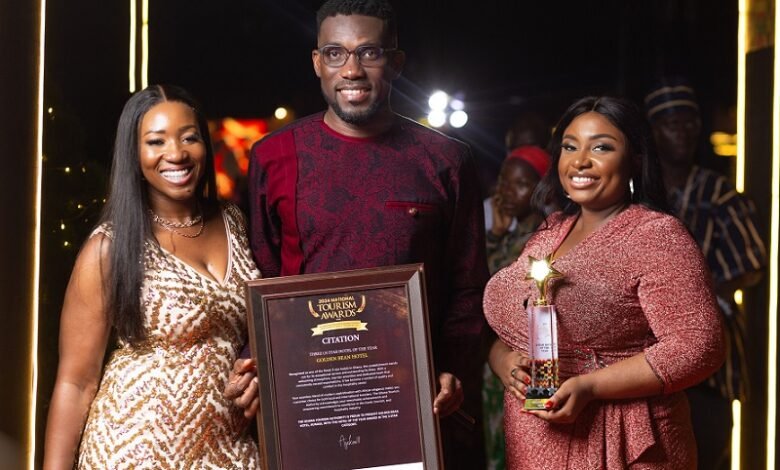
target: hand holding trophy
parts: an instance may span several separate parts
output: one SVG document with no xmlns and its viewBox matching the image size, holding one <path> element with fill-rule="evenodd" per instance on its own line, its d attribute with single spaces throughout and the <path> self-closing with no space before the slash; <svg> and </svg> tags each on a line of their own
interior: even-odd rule
<svg viewBox="0 0 780 470">
<path fill-rule="evenodd" d="M 559 386 L 558 363 L 557 317 L 554 305 L 550 304 L 548 297 L 548 284 L 551 279 L 564 276 L 551 266 L 551 254 L 541 260 L 529 256 L 530 269 L 526 279 L 533 279 L 541 293 L 533 305 L 527 308 L 529 330 L 529 352 L 531 363 L 531 383 L 527 390 L 524 408 L 528 410 L 545 410 L 545 404 L 553 395 Z"/>
</svg>

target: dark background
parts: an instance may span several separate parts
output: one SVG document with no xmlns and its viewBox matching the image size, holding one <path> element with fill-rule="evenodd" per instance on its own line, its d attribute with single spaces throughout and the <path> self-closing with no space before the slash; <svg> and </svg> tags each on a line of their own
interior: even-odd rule
<svg viewBox="0 0 780 470">
<path fill-rule="evenodd" d="M 715 127 L 724 130 L 732 122 L 722 123 L 736 100 L 736 56 L 737 2 L 720 0 L 662 0 L 642 3 L 608 0 L 581 2 L 510 2 L 506 1 L 454 2 L 432 1 L 395 1 L 399 24 L 400 47 L 408 54 L 403 77 L 396 83 L 393 101 L 396 110 L 415 119 L 424 115 L 428 95 L 437 88 L 463 95 L 470 121 L 463 130 L 449 132 L 471 144 L 478 158 L 494 168 L 504 155 L 503 134 L 513 117 L 525 109 L 539 112 L 552 124 L 573 99 L 588 94 L 621 94 L 639 101 L 656 78 L 664 74 L 685 75 L 695 84 L 702 106 L 705 136 Z M 325 108 L 309 55 L 316 43 L 314 14 L 321 0 L 233 0 L 229 2 L 150 0 L 150 46 L 149 83 L 174 83 L 189 89 L 202 101 L 210 117 L 270 117 L 277 106 L 288 106 L 300 117 Z M 116 120 L 127 95 L 129 13 L 112 2 L 82 1 L 84 14 L 76 18 L 69 3 L 57 0 L 49 3 L 50 19 L 47 49 L 47 102 L 77 120 L 77 134 L 92 133 L 83 146 L 88 158 L 108 162 Z M 725 168 L 728 164 L 713 158 L 707 165 Z"/>
<path fill-rule="evenodd" d="M 575 98 L 592 94 L 619 94 L 639 101 L 656 77 L 664 74 L 687 75 L 697 89 L 703 118 L 701 161 L 708 166 L 729 172 L 731 160 L 713 156 L 706 140 L 712 130 L 734 131 L 732 109 L 736 101 L 736 74 L 737 0 L 694 0 L 546 2 L 484 0 L 479 2 L 425 1 L 394 1 L 399 21 L 399 45 L 408 54 L 404 75 L 395 85 L 393 105 L 398 112 L 417 119 L 425 114 L 428 95 L 436 89 L 462 94 L 470 119 L 463 130 L 443 130 L 471 144 L 488 182 L 505 154 L 503 134 L 514 117 L 527 110 L 538 112 L 551 124 Z M 39 439 L 43 430 L 57 363 L 58 318 L 65 286 L 79 247 L 95 223 L 104 197 L 116 123 L 124 101 L 128 98 L 129 2 L 82 0 L 77 6 L 64 0 L 47 1 L 45 109 L 52 107 L 44 126 L 43 224 L 40 335 Z M 149 83 L 174 83 L 189 89 L 203 102 L 208 117 L 270 117 L 277 106 L 288 106 L 299 117 L 325 109 L 309 55 L 316 44 L 314 14 L 321 1 L 308 0 L 150 0 L 150 50 Z"/>
<path fill-rule="evenodd" d="M 425 115 L 428 95 L 438 88 L 463 95 L 470 121 L 463 130 L 448 132 L 470 143 L 487 173 L 495 172 L 505 153 L 503 135 L 513 118 L 521 111 L 539 112 L 551 125 L 574 98 L 590 94 L 621 94 L 639 101 L 658 76 L 666 74 L 687 75 L 697 87 L 703 106 L 705 136 L 736 101 L 736 59 L 737 3 L 733 1 L 674 1 L 628 2 L 624 1 L 542 2 L 488 0 L 479 2 L 395 1 L 399 26 L 399 46 L 407 52 L 407 62 L 402 78 L 396 83 L 393 101 L 396 110 L 415 119 Z M 286 105 L 300 117 L 324 109 L 318 82 L 311 67 L 310 52 L 316 45 L 315 12 L 321 1 L 237 0 L 226 6 L 200 1 L 182 13 L 180 2 L 152 2 L 151 16 L 168 26 L 151 29 L 150 83 L 167 82 L 182 84 L 201 98 L 207 110 L 217 116 L 270 116 L 277 106 Z M 703 155 L 709 166 L 724 168 L 727 163 Z"/>
</svg>

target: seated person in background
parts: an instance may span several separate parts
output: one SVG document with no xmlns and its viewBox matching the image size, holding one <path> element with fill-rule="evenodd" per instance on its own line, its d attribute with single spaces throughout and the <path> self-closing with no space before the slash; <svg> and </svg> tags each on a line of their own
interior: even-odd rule
<svg viewBox="0 0 780 470">
<path fill-rule="evenodd" d="M 491 224 L 486 234 L 486 243 L 489 269 L 492 274 L 516 260 L 527 240 L 543 219 L 543 215 L 532 210 L 530 202 L 534 189 L 549 168 L 550 158 L 546 151 L 536 146 L 523 146 L 513 150 L 503 163 L 499 176 L 498 183 L 491 205 Z"/>
<path fill-rule="evenodd" d="M 508 129 L 505 135 L 505 148 L 508 156 L 512 151 L 521 147 L 533 146 L 545 149 L 549 140 L 551 132 L 551 128 L 540 114 L 533 111 L 524 111 L 519 114 Z M 485 217 L 485 229 L 490 231 L 492 224 L 492 212 L 493 196 L 483 198 L 483 210 Z M 497 189 L 497 182 L 494 174 L 489 181 L 484 184 L 488 194 L 494 194 Z M 514 218 L 509 230 L 514 232 L 515 226 Z"/>
</svg>

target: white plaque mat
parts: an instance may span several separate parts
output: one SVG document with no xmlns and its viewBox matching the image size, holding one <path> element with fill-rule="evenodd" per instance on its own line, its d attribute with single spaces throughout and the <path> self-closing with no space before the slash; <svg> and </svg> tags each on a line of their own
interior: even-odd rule
<svg viewBox="0 0 780 470">
<path fill-rule="evenodd" d="M 417 462 L 415 463 L 411 463 L 394 465 L 375 467 L 371 467 L 355 469 L 353 470 L 424 470 L 423 462 Z"/>
</svg>

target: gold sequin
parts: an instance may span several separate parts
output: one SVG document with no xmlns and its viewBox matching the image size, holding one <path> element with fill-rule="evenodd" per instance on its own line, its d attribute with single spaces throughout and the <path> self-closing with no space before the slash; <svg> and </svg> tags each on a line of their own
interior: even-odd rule
<svg viewBox="0 0 780 470">
<path fill-rule="evenodd" d="M 244 280 L 261 277 L 250 254 L 242 217 L 235 206 L 224 206 L 223 212 L 230 239 L 229 274 L 225 285 L 206 278 L 152 244 L 148 244 L 145 255 L 146 275 L 141 295 L 145 316 L 147 339 L 139 345 L 122 344 L 112 355 L 105 369 L 100 388 L 92 404 L 80 448 L 78 468 L 147 469 L 259 468 L 258 450 L 255 443 L 245 431 L 248 424 L 241 412 L 221 396 L 233 363 L 246 339 Z"/>
</svg>

